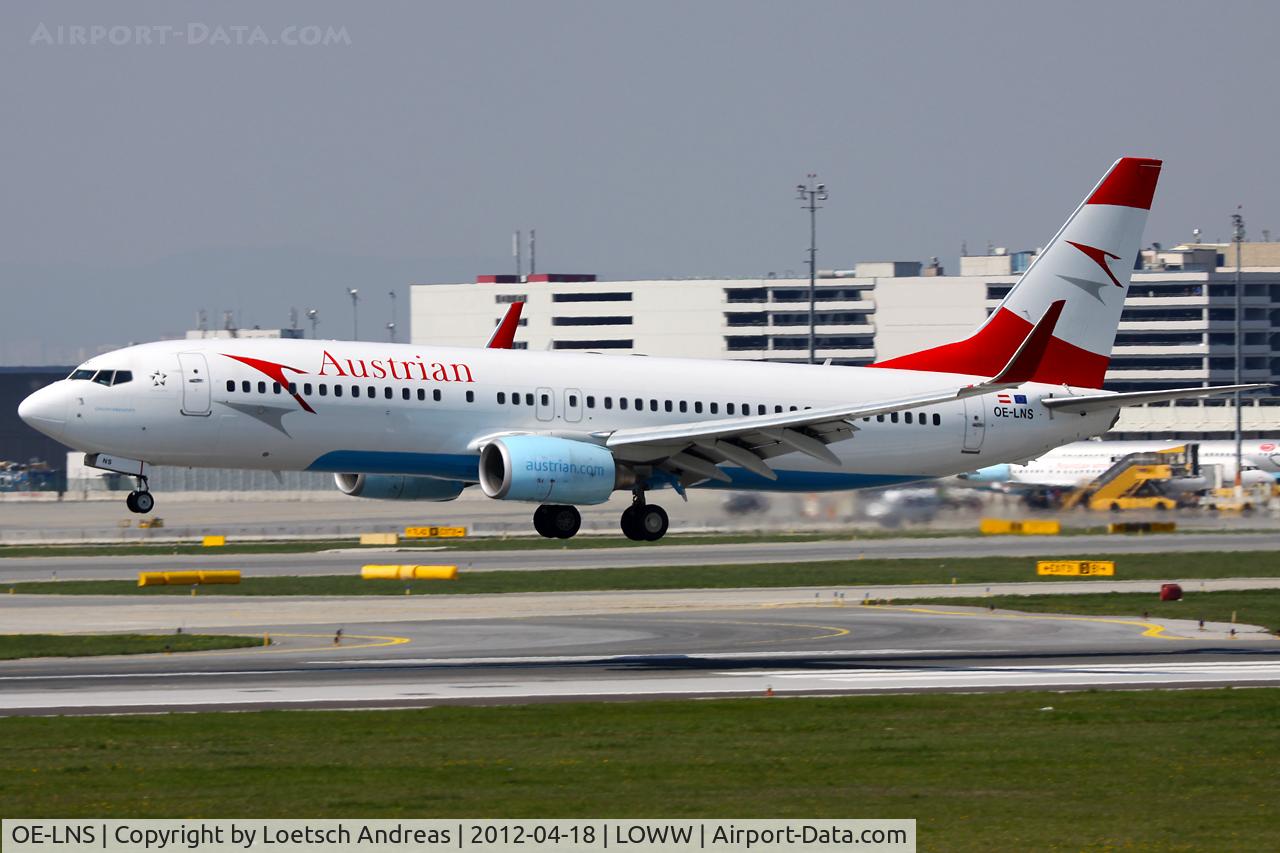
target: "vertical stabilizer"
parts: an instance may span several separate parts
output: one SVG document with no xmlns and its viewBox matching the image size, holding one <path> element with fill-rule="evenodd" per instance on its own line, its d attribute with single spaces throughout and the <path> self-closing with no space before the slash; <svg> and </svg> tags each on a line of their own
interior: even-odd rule
<svg viewBox="0 0 1280 853">
<path fill-rule="evenodd" d="M 877 367 L 956 373 L 990 377 L 1002 370 L 1033 326 L 1055 302 L 1065 302 L 1050 341 L 1031 381 L 1101 388 L 1161 167 L 1160 160 L 1127 157 L 1117 161 L 1056 234 L 985 323 L 968 339 L 876 363 Z"/>
</svg>

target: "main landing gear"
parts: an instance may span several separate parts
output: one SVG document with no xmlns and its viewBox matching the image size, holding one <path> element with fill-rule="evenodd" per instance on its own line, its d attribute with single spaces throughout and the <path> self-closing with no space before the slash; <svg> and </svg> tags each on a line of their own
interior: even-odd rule
<svg viewBox="0 0 1280 853">
<path fill-rule="evenodd" d="M 538 506 L 534 514 L 534 527 L 539 534 L 547 538 L 555 538 L 566 539 L 572 538 L 579 530 L 581 525 L 581 516 L 576 507 L 569 505 L 553 505 L 547 504 Z"/>
<path fill-rule="evenodd" d="M 634 541 L 657 541 L 665 535 L 669 526 L 668 514 L 660 506 L 646 503 L 643 491 L 636 490 L 633 494 L 633 503 L 621 514 L 620 525 L 625 536 Z"/>
<path fill-rule="evenodd" d="M 126 506 L 132 513 L 145 514 L 150 513 L 154 507 L 155 501 L 149 490 L 147 478 L 139 476 L 138 481 L 138 488 L 130 493 L 126 499 Z"/>
</svg>

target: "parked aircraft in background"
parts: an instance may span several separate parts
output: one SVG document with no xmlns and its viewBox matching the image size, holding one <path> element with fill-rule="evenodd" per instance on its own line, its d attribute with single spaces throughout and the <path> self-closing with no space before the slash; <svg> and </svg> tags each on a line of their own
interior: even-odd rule
<svg viewBox="0 0 1280 853">
<path fill-rule="evenodd" d="M 621 514 L 621 529 L 632 540 L 657 540 L 668 530 L 668 514 L 646 497 L 658 489 L 716 488 L 809 491 L 857 489 L 948 476 L 994 463 L 1033 458 L 1056 446 L 1103 433 L 1126 405 L 1266 387 L 1257 385 L 1118 394 L 1101 390 L 1132 267 L 1161 167 L 1157 160 L 1124 158 L 1110 168 L 983 325 L 967 339 L 860 368 L 735 361 L 687 360 L 507 349 L 306 340 L 157 341 L 97 356 L 22 402 L 19 413 L 30 425 L 86 453 L 87 464 L 138 478 L 127 506 L 144 513 L 155 505 L 147 486 L 148 464 L 334 472 L 339 489 L 356 497 L 446 501 L 477 484 L 490 499 L 534 502 L 533 526 L 544 536 L 568 538 L 580 528 L 578 505 L 602 504 L 617 490 L 630 491 L 633 503 Z"/>
<path fill-rule="evenodd" d="M 1217 440 L 1190 442 L 1175 440 L 1125 441 L 1081 441 L 1059 447 L 1025 463 L 1001 463 L 959 476 L 970 483 L 1000 484 L 1014 490 L 1022 488 L 1071 488 L 1089 483 L 1126 455 L 1172 449 L 1192 444 L 1197 445 L 1199 464 L 1206 476 L 1181 479 L 1170 486 L 1178 492 L 1199 491 L 1216 485 L 1209 469 L 1213 465 L 1219 469 L 1220 481 L 1227 485 L 1234 483 L 1236 468 L 1235 441 Z M 1242 443 L 1243 485 L 1270 484 L 1280 477 L 1280 442 L 1268 439 L 1252 439 Z"/>
</svg>

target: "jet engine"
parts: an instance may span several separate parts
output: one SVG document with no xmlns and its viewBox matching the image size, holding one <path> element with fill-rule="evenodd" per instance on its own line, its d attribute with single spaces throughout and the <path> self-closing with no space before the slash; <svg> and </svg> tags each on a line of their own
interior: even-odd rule
<svg viewBox="0 0 1280 853">
<path fill-rule="evenodd" d="M 499 438 L 484 446 L 480 454 L 479 477 L 481 488 L 488 497 L 496 499 L 550 503 L 591 505 L 606 502 L 615 488 L 618 471 L 613 455 L 607 448 L 585 442 L 548 436 L 520 435 Z"/>
<path fill-rule="evenodd" d="M 462 482 L 416 476 L 398 475 L 346 474 L 339 473 L 334 476 L 338 489 L 348 496 L 375 499 L 394 500 L 447 501 L 456 499 L 467 485 Z"/>
</svg>

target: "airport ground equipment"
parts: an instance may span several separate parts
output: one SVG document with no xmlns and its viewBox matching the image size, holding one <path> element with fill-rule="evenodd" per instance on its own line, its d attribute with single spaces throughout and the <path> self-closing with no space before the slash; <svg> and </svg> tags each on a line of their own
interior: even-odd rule
<svg viewBox="0 0 1280 853">
<path fill-rule="evenodd" d="M 457 565 L 379 565 L 375 564 L 362 566 L 361 577 L 367 580 L 452 580 L 457 578 Z"/>
<path fill-rule="evenodd" d="M 152 572 L 139 572 L 138 587 L 157 586 L 188 586 L 222 584 L 240 584 L 242 573 L 238 570 L 192 570 L 188 571 Z"/>
<path fill-rule="evenodd" d="M 1089 483 L 1071 492 L 1064 498 L 1062 508 L 1069 509 L 1083 505 L 1094 511 L 1141 509 L 1170 510 L 1177 507 L 1177 502 L 1161 493 L 1160 484 L 1176 479 L 1187 479 L 1199 476 L 1197 447 L 1192 444 L 1163 451 L 1130 453 L 1119 458 L 1102 474 Z"/>
<path fill-rule="evenodd" d="M 987 535 L 1057 535 L 1061 533 L 1061 523 L 1056 520 L 1011 520 L 1005 519 L 983 518 L 980 522 L 980 533 Z"/>
</svg>

